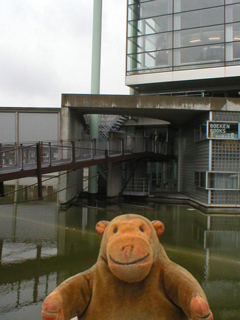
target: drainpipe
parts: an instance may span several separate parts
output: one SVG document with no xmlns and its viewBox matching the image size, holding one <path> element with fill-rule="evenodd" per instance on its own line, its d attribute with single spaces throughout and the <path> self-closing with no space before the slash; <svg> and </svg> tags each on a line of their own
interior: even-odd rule
<svg viewBox="0 0 240 320">
<path fill-rule="evenodd" d="M 91 83 L 91 94 L 100 94 L 100 76 L 101 54 L 101 35 L 102 13 L 102 0 L 94 0 L 93 11 L 93 25 L 92 48 L 92 60 Z M 97 177 L 97 166 L 91 166 L 89 169 L 89 196 L 95 198 L 96 193 L 98 192 Z M 97 147 L 98 134 L 99 122 L 99 115 L 90 115 L 90 136 L 91 140 L 96 139 L 96 149 Z"/>
</svg>

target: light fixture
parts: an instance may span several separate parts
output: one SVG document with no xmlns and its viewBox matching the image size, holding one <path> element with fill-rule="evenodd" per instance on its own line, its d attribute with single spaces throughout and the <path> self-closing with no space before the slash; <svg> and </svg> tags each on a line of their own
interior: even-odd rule
<svg viewBox="0 0 240 320">
<path fill-rule="evenodd" d="M 234 36 L 234 40 L 240 40 L 240 36 Z"/>
<path fill-rule="evenodd" d="M 201 42 L 201 39 L 199 38 L 194 38 L 196 39 L 192 39 L 191 38 L 190 43 Z"/>
<path fill-rule="evenodd" d="M 216 40 L 220 40 L 220 37 L 218 36 L 211 36 L 213 37 L 209 37 L 209 40 L 215 41 Z"/>
</svg>

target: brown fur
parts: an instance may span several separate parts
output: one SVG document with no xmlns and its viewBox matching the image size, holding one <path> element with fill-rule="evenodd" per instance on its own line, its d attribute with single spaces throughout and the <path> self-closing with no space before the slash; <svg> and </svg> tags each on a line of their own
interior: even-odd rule
<svg viewBox="0 0 240 320">
<path fill-rule="evenodd" d="M 110 223 L 106 221 L 99 222 L 96 227 L 97 232 L 103 235 L 99 256 L 96 264 L 90 269 L 66 280 L 45 299 L 43 306 L 42 316 L 44 320 L 67 320 L 77 315 L 78 319 L 89 320 L 185 320 L 189 318 L 195 320 L 203 319 L 214 320 L 209 308 L 206 297 L 201 287 L 191 274 L 183 268 L 170 261 L 157 236 L 164 232 L 164 225 L 159 221 L 150 222 L 147 218 L 136 215 L 124 215 L 113 219 Z"/>
</svg>

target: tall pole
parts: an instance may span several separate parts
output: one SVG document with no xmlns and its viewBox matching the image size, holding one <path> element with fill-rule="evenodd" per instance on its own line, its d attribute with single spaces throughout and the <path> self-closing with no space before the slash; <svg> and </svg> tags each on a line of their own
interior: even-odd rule
<svg viewBox="0 0 240 320">
<path fill-rule="evenodd" d="M 92 48 L 92 60 L 91 83 L 91 94 L 100 94 L 100 77 L 101 55 L 101 35 L 102 13 L 102 0 L 94 0 L 93 11 L 93 25 Z M 97 166 L 93 166 L 89 168 L 89 194 L 94 197 L 98 190 L 97 181 Z M 90 115 L 90 136 L 91 140 L 96 139 L 96 143 L 98 139 L 99 115 Z"/>
</svg>

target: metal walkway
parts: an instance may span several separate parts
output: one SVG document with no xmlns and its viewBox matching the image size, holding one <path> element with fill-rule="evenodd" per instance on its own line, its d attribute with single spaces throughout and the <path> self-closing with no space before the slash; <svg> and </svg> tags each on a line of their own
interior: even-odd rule
<svg viewBox="0 0 240 320">
<path fill-rule="evenodd" d="M 50 173 L 71 170 L 103 164 L 108 168 L 109 163 L 145 158 L 152 158 L 157 157 L 157 161 L 167 161 L 168 156 L 154 153 L 155 149 L 152 142 L 143 137 L 132 137 L 103 140 L 84 140 L 40 142 L 34 143 L 12 144 L 0 145 L 0 186 L 3 190 L 3 182 L 10 180 L 36 176 L 38 179 L 39 191 L 41 188 L 42 175 Z"/>
</svg>

